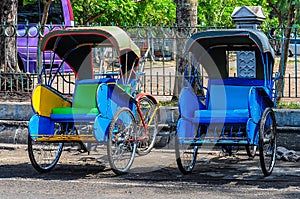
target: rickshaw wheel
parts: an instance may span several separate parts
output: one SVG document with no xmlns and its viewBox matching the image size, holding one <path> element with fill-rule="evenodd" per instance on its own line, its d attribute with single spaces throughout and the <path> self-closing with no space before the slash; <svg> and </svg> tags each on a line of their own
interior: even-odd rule
<svg viewBox="0 0 300 199">
<path fill-rule="evenodd" d="M 198 148 L 198 146 L 190 146 L 192 145 L 182 143 L 182 141 L 178 138 L 178 134 L 176 131 L 175 142 L 175 149 L 176 159 L 177 165 L 180 171 L 184 174 L 188 174 L 192 173 L 192 171 L 195 165 L 197 156 Z"/>
<path fill-rule="evenodd" d="M 254 158 L 256 154 L 257 150 L 257 146 L 253 145 L 247 145 L 245 146 L 247 154 L 250 158 Z"/>
<path fill-rule="evenodd" d="M 259 148 L 260 162 L 262 171 L 265 176 L 269 176 L 271 174 L 275 164 L 276 150 L 276 123 L 274 111 L 269 107 L 264 110 L 261 120 L 260 124 L 259 143 Z"/>
<path fill-rule="evenodd" d="M 37 141 L 34 139 L 29 135 L 28 136 L 28 154 L 32 165 L 38 172 L 43 173 L 51 171 L 54 168 L 58 161 L 61 155 L 64 143 L 44 142 Z M 54 131 L 56 134 L 60 132 L 62 128 L 62 124 L 56 124 L 55 127 Z"/>
<path fill-rule="evenodd" d="M 122 107 L 115 115 L 110 125 L 109 130 L 108 138 L 107 151 L 109 163 L 112 169 L 115 174 L 120 175 L 126 173 L 130 168 L 134 160 L 136 149 L 136 141 L 135 134 L 137 126 L 134 116 L 131 110 L 126 107 Z"/>
<path fill-rule="evenodd" d="M 137 122 L 138 126 L 137 143 L 137 150 L 136 150 L 139 155 L 145 155 L 149 153 L 151 151 L 155 144 L 158 131 L 158 118 L 157 111 L 154 116 L 153 113 L 155 111 L 156 105 L 152 100 L 145 96 L 139 100 L 139 102 L 140 108 L 142 112 L 142 116 L 137 113 L 136 114 Z M 143 126 L 141 117 L 143 117 L 145 123 L 148 129 L 144 128 Z M 144 131 L 148 131 L 147 133 Z"/>
</svg>

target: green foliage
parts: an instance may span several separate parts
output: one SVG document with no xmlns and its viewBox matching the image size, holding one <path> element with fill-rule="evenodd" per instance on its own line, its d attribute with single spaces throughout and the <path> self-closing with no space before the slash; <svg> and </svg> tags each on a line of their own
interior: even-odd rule
<svg viewBox="0 0 300 199">
<path fill-rule="evenodd" d="M 288 10 L 290 7 L 290 5 L 294 5 L 295 7 L 296 14 L 295 18 L 295 22 L 296 24 L 300 24 L 300 1 L 298 0 L 285 0 L 287 1 L 279 0 L 269 0 L 271 3 L 275 5 L 275 6 L 278 10 L 282 20 L 283 24 L 286 24 L 288 19 Z M 280 25 L 278 21 L 277 22 L 276 26 Z M 271 14 L 275 16 L 275 13 L 271 13 Z"/>
<path fill-rule="evenodd" d="M 161 24 L 169 25 L 175 22 L 176 11 L 176 7 L 172 0 L 145 0 L 141 1 L 125 0 L 109 0 L 105 1 L 101 0 L 71 0 L 75 17 L 75 21 L 81 25 L 88 24 L 92 24 L 113 25 L 134 25 L 138 24 L 147 25 L 163 25 Z"/>
<path fill-rule="evenodd" d="M 265 0 L 199 0 L 198 5 L 198 24 L 205 26 L 217 26 L 234 27 L 235 25 L 233 21 L 232 20 L 231 15 L 235 7 L 245 6 L 262 6 L 264 12 L 267 17 L 268 17 L 270 10 L 270 8 L 268 8 Z"/>
<path fill-rule="evenodd" d="M 33 4 L 37 2 L 38 0 L 23 0 L 23 5 Z M 42 2 L 40 3 L 45 3 L 46 0 L 40 0 Z M 52 1 L 53 1 L 54 0 L 52 0 Z"/>
<path fill-rule="evenodd" d="M 175 107 L 179 106 L 178 105 L 178 100 L 170 100 L 166 101 L 161 101 L 159 102 L 160 106 Z"/>
<path fill-rule="evenodd" d="M 23 5 L 33 4 L 37 2 L 37 0 L 23 0 Z"/>
<path fill-rule="evenodd" d="M 137 16 L 138 14 L 138 22 L 144 25 L 148 24 L 148 25 L 152 24 L 153 25 L 163 25 L 161 24 L 170 25 L 176 22 L 176 7 L 175 3 L 171 0 L 147 0 L 145 1 L 141 1 L 138 5 Z"/>
<path fill-rule="evenodd" d="M 132 25 L 134 26 L 138 24 L 143 25 L 149 25 L 158 26 L 163 24 L 166 25 L 173 25 L 176 21 L 176 5 L 174 0 L 105 0 L 107 1 L 99 0 L 71 0 L 75 17 L 75 21 L 80 25 L 92 24 L 113 25 Z M 268 4 L 266 0 L 198 0 L 198 24 L 202 26 L 214 26 L 235 27 L 235 25 L 231 18 L 231 15 L 235 7 L 247 5 L 248 6 L 262 6 L 264 12 L 266 16 L 266 20 L 262 25 L 263 29 L 267 30 L 270 26 L 274 27 L 279 25 L 278 19 Z M 288 1 L 276 0 L 271 0 L 283 14 L 283 16 L 287 16 Z M 296 16 L 296 23 L 300 24 L 299 9 L 300 9 L 299 0 L 290 0 L 297 5 L 296 6 L 297 11 Z M 29 2 L 34 0 L 23 0 Z"/>
</svg>

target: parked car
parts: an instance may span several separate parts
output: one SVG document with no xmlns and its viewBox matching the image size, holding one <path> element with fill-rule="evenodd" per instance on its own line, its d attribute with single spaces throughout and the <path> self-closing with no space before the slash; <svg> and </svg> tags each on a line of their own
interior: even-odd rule
<svg viewBox="0 0 300 199">
<path fill-rule="evenodd" d="M 295 55 L 300 55 L 300 38 L 291 38 L 290 40 L 288 56 L 291 57 L 293 57 Z M 277 43 L 277 45 L 276 45 L 274 50 L 275 50 L 276 55 L 281 55 L 282 51 L 282 49 L 283 43 Z"/>
<path fill-rule="evenodd" d="M 43 0 L 38 0 L 34 3 L 29 3 L 25 0 L 18 0 L 18 17 L 17 44 L 18 66 L 21 71 L 33 73 L 37 72 L 37 64 L 38 38 L 40 34 L 40 24 L 43 14 L 44 5 Z M 54 29 L 58 29 L 63 27 L 67 27 L 74 26 L 74 19 L 73 12 L 70 0 L 54 0 L 49 9 L 48 19 L 45 28 L 45 34 Z M 49 52 L 46 52 L 46 58 L 44 64 L 48 65 L 52 65 L 55 67 L 60 66 L 61 60 L 59 57 L 53 57 L 53 53 Z"/>
<path fill-rule="evenodd" d="M 155 60 L 160 61 L 164 60 L 167 61 L 173 60 L 174 40 L 170 39 L 166 39 L 162 40 L 163 39 L 159 39 L 154 42 L 154 54 Z"/>
<path fill-rule="evenodd" d="M 297 39 L 291 39 L 290 42 L 289 49 L 292 53 L 294 55 L 300 55 L 300 38 L 295 38 Z"/>
<path fill-rule="evenodd" d="M 139 47 L 141 52 L 141 56 L 144 56 L 147 52 L 147 56 L 148 58 L 153 57 L 151 58 L 157 61 L 161 61 L 163 60 L 165 61 L 169 61 L 174 60 L 174 49 L 175 41 L 172 39 L 166 39 L 156 38 L 154 39 L 148 40 L 148 41 L 144 39 L 134 39 L 134 41 L 138 46 Z"/>
</svg>

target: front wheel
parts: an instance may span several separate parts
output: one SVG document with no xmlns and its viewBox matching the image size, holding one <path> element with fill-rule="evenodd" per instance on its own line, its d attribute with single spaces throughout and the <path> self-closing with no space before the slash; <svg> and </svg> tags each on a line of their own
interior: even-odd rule
<svg viewBox="0 0 300 199">
<path fill-rule="evenodd" d="M 137 127 L 134 116 L 131 110 L 125 107 L 123 107 L 116 113 L 110 125 L 109 130 L 108 138 L 107 151 L 109 163 L 114 173 L 118 175 L 123 174 L 127 172 L 131 166 L 133 162 L 136 150 L 136 141 L 135 134 Z"/>
<path fill-rule="evenodd" d="M 192 171 L 195 165 L 197 156 L 198 148 L 198 146 L 192 146 L 189 144 L 185 144 L 185 140 L 181 139 L 178 137 L 178 133 L 176 133 L 175 140 L 175 149 L 176 159 L 177 165 L 180 171 L 184 174 L 188 174 L 192 173 Z"/>
<path fill-rule="evenodd" d="M 63 143 L 59 143 L 49 142 L 38 141 L 36 137 L 32 137 L 29 133 L 28 138 L 28 152 L 29 158 L 33 167 L 39 172 L 42 173 L 48 172 L 54 168 L 58 161 L 61 155 L 63 147 Z M 55 128 L 54 130 L 56 134 L 60 134 L 62 131 L 62 124 L 55 124 Z"/>
<path fill-rule="evenodd" d="M 261 120 L 260 124 L 259 141 L 259 148 L 260 162 L 262 171 L 265 176 L 269 176 L 271 174 L 275 164 L 276 150 L 276 123 L 274 111 L 269 107 L 264 110 Z"/>
</svg>

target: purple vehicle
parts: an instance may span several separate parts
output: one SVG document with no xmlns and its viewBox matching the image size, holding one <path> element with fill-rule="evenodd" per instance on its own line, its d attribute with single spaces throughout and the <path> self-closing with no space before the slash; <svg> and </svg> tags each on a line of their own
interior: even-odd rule
<svg viewBox="0 0 300 199">
<path fill-rule="evenodd" d="M 33 3 L 29 3 L 25 0 L 18 0 L 18 28 L 17 35 L 18 33 L 17 42 L 18 66 L 21 71 L 25 72 L 34 73 L 38 73 L 37 69 L 38 37 L 43 35 L 40 34 L 40 26 L 39 24 L 42 18 L 43 13 L 44 5 L 42 0 L 37 0 Z M 55 0 L 51 5 L 49 11 L 48 19 L 45 27 L 44 34 L 46 34 L 50 31 L 61 28 L 66 27 L 74 26 L 74 18 L 71 4 L 70 0 Z M 50 51 L 42 53 L 46 53 L 46 58 L 43 62 L 43 64 L 49 67 L 58 67 L 62 61 Z M 67 65 L 61 69 L 63 70 L 68 71 L 70 69 Z"/>
</svg>

